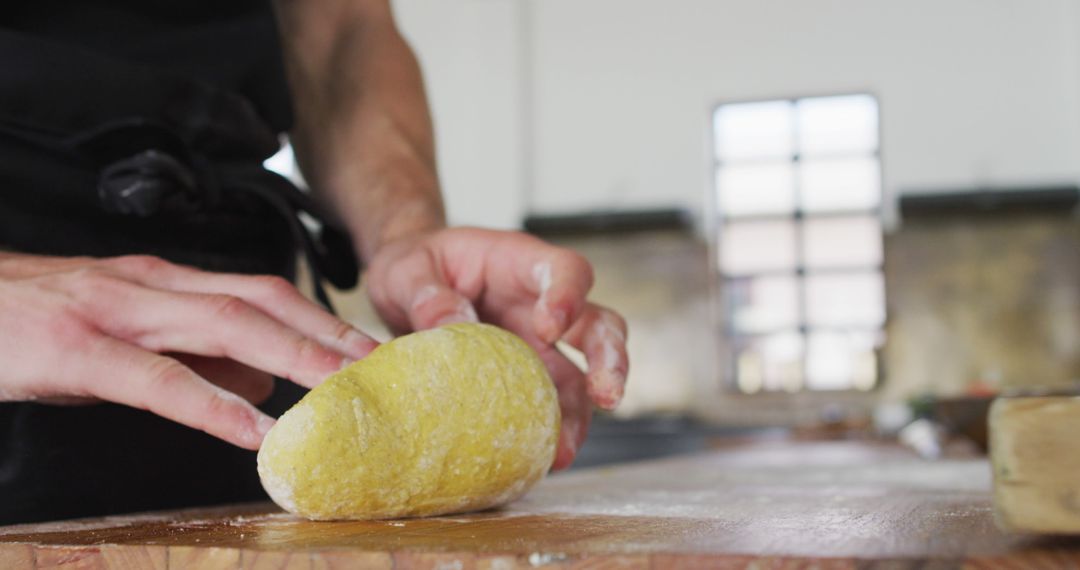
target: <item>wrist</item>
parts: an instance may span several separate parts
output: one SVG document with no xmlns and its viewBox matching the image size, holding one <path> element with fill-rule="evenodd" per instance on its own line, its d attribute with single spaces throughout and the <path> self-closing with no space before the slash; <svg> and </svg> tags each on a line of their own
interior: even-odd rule
<svg viewBox="0 0 1080 570">
<path fill-rule="evenodd" d="M 338 169 L 326 168 L 330 175 L 313 184 L 313 190 L 331 209 L 334 215 L 351 233 L 354 247 L 363 262 L 370 263 L 374 255 L 386 244 L 408 236 L 432 232 L 446 227 L 444 208 L 436 177 L 424 173 L 418 168 L 408 169 L 404 172 L 384 172 L 377 174 L 362 171 L 357 165 Z"/>
<path fill-rule="evenodd" d="M 370 232 L 360 232 L 357 236 L 358 248 L 366 260 L 370 261 L 376 254 L 389 244 L 414 237 L 429 234 L 447 228 L 441 202 L 424 199 L 414 199 L 400 204 L 384 219 L 367 228 Z"/>
</svg>

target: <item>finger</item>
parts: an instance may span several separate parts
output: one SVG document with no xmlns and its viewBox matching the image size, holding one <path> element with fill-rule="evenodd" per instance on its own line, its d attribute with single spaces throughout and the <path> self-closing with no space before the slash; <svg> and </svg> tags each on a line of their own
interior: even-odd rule
<svg viewBox="0 0 1080 570">
<path fill-rule="evenodd" d="M 585 306 L 587 295 L 593 284 L 593 274 L 591 266 L 582 256 L 571 251 L 544 244 L 549 251 L 545 257 L 528 266 L 528 275 L 522 277 L 537 297 L 533 310 L 533 325 L 538 337 L 545 342 L 551 344 L 557 341 L 564 335 L 571 323 L 577 320 Z"/>
<path fill-rule="evenodd" d="M 478 316 L 471 302 L 458 292 L 440 283 L 429 283 L 418 288 L 408 306 L 407 316 L 413 330 L 421 330 L 458 322 L 478 322 Z"/>
<path fill-rule="evenodd" d="M 374 303 L 385 308 L 388 304 L 392 310 L 389 321 L 401 332 L 405 332 L 400 325 L 407 323 L 410 330 L 421 330 L 455 322 L 478 322 L 477 312 L 468 297 L 447 284 L 444 274 L 430 252 L 426 250 L 418 250 L 411 253 L 395 264 L 393 272 L 388 275 L 387 286 L 380 291 L 372 291 Z"/>
<path fill-rule="evenodd" d="M 588 363 L 587 381 L 588 393 L 592 401 L 602 408 L 610 410 L 615 408 L 621 400 L 624 393 L 629 364 L 629 360 L 626 347 L 627 329 L 625 322 L 618 314 L 606 308 L 590 303 L 567 333 L 564 340 L 584 354 Z"/>
<path fill-rule="evenodd" d="M 191 281 L 187 287 L 180 285 L 177 289 L 198 293 L 234 295 L 300 333 L 355 360 L 361 359 L 380 344 L 348 323 L 336 317 L 302 295 L 293 284 L 282 278 L 274 276 L 259 276 L 255 277 L 227 274 L 207 274 L 203 279 Z"/>
<path fill-rule="evenodd" d="M 236 296 L 284 324 L 332 349 L 357 360 L 369 354 L 379 343 L 354 327 L 332 315 L 320 306 L 306 298 L 288 280 L 275 276 L 254 276 L 209 272 L 170 263 L 156 258 L 144 256 L 129 256 L 111 260 L 112 266 L 126 277 L 154 288 L 180 292 Z"/>
<path fill-rule="evenodd" d="M 586 438 L 591 418 L 591 406 L 585 390 L 585 380 L 581 372 L 554 347 L 542 351 L 540 355 L 551 374 L 558 393 L 561 415 L 561 424 L 555 458 L 552 465 L 552 470 L 556 471 L 564 469 L 571 465 Z"/>
<path fill-rule="evenodd" d="M 502 313 L 498 324 L 518 334 L 536 350 L 549 372 L 558 393 L 561 416 L 561 422 L 556 454 L 552 467 L 553 470 L 560 470 L 570 466 L 586 438 L 591 418 L 592 407 L 587 391 L 585 377 L 581 370 L 563 355 L 555 346 L 544 343 L 536 337 L 531 328 L 531 312 L 528 307 L 522 306 Z"/>
<path fill-rule="evenodd" d="M 274 388 L 274 380 L 272 375 L 228 359 L 178 353 L 166 355 L 176 359 L 199 375 L 215 385 L 235 394 L 255 405 L 263 403 L 272 395 Z"/>
<path fill-rule="evenodd" d="M 155 352 L 179 352 L 212 357 L 224 357 L 293 381 L 311 388 L 353 360 L 293 330 L 234 296 L 166 292 L 118 281 L 93 285 L 87 293 L 95 297 L 92 303 L 83 303 L 91 319 L 103 332 Z"/>
<path fill-rule="evenodd" d="M 208 382 L 174 359 L 152 353 L 115 339 L 103 335 L 82 365 L 83 389 L 92 395 L 111 401 L 147 410 L 163 417 L 202 431 L 236 445 L 249 449 L 258 449 L 266 433 L 274 424 L 274 420 L 238 396 Z"/>
</svg>

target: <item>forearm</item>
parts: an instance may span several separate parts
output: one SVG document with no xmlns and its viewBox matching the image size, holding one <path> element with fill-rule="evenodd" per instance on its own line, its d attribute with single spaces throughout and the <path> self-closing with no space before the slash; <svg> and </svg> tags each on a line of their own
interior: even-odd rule
<svg viewBox="0 0 1080 570">
<path fill-rule="evenodd" d="M 393 24 L 388 7 L 365 10 L 319 11 L 320 2 L 278 2 L 287 70 L 297 116 L 292 136 L 300 164 L 313 188 L 332 206 L 353 233 L 358 250 L 367 261 L 381 245 L 399 237 L 445 226 L 444 212 L 436 171 L 432 126 L 419 67 L 412 52 Z"/>
</svg>

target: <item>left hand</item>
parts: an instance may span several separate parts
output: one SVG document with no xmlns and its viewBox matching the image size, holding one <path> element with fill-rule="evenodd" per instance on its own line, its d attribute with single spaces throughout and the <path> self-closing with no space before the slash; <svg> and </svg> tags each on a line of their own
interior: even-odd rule
<svg viewBox="0 0 1080 570">
<path fill-rule="evenodd" d="M 558 448 L 552 468 L 557 470 L 569 466 L 585 439 L 591 415 L 591 404 L 610 410 L 617 406 L 623 394 L 628 368 L 625 320 L 614 311 L 586 301 L 593 282 L 592 267 L 581 255 L 522 233 L 466 228 L 441 229 L 401 238 L 382 245 L 373 257 L 367 277 L 371 299 L 380 316 L 397 333 L 425 329 L 452 322 L 485 321 L 515 332 L 535 348 L 549 369 L 559 394 L 562 419 Z M 554 346 L 561 339 L 584 353 L 589 366 L 585 375 Z"/>
</svg>

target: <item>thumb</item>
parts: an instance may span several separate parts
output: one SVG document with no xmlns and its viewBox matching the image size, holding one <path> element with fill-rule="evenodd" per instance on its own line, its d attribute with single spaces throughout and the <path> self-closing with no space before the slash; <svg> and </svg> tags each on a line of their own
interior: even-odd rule
<svg viewBox="0 0 1080 570">
<path fill-rule="evenodd" d="M 415 330 L 421 330 L 458 322 L 478 322 L 477 314 L 471 302 L 464 296 L 455 290 L 441 283 L 429 283 L 416 288 L 408 307 L 407 314 L 411 327 Z"/>
</svg>

